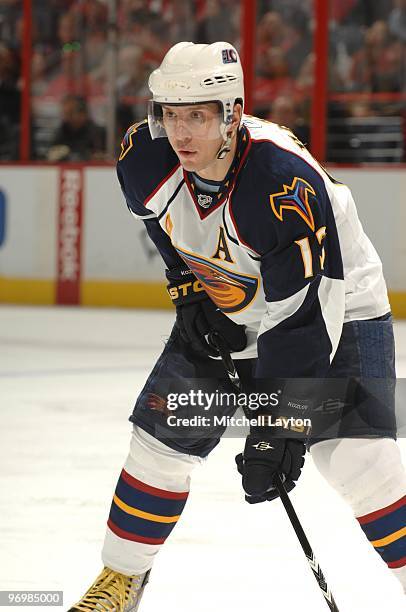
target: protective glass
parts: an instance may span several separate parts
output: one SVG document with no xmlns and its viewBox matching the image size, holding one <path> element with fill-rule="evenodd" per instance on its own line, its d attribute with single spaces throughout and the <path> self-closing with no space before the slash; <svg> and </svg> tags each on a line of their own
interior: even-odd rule
<svg viewBox="0 0 406 612">
<path fill-rule="evenodd" d="M 224 128 L 223 117 L 223 113 L 218 103 L 203 103 L 186 105 L 184 104 L 161 104 L 150 100 L 148 107 L 148 119 L 149 127 L 152 139 L 163 137 L 172 137 L 181 138 L 190 137 L 208 140 L 216 140 L 223 136 Z"/>
</svg>

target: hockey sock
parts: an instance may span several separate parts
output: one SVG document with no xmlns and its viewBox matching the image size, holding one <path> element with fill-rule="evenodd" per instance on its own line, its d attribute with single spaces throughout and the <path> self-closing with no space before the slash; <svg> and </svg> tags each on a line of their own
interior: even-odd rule
<svg viewBox="0 0 406 612">
<path fill-rule="evenodd" d="M 133 477 L 123 469 L 116 488 L 109 516 L 108 525 L 113 532 L 120 537 L 129 540 L 149 544 L 163 544 L 178 520 L 187 500 L 188 492 L 175 492 L 153 487 L 144 482 Z"/>
<path fill-rule="evenodd" d="M 363 516 L 357 517 L 359 523 L 366 536 L 372 545 L 389 567 L 401 581 L 406 593 L 406 494 L 402 498 L 390 505 Z"/>
<path fill-rule="evenodd" d="M 172 450 L 136 426 L 131 441 L 130 452 L 120 476 L 114 493 L 102 555 L 103 561 L 106 566 L 121 573 L 129 575 L 140 574 L 151 568 L 156 554 L 177 523 L 188 498 L 190 481 L 190 472 L 201 459 Z"/>
<path fill-rule="evenodd" d="M 376 439 L 350 439 L 330 440 L 315 444 L 310 451 L 314 462 L 319 471 L 351 507 L 362 529 L 374 548 L 401 583 L 406 594 L 406 474 L 401 459 L 399 448 L 394 440 L 386 438 Z"/>
</svg>

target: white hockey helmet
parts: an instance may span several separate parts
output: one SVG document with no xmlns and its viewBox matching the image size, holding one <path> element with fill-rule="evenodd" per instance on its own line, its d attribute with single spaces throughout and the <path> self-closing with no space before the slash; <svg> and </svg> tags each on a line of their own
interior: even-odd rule
<svg viewBox="0 0 406 612">
<path fill-rule="evenodd" d="M 153 97 L 149 104 L 148 113 L 148 121 L 152 138 L 165 137 L 166 133 L 162 123 L 162 111 L 161 104 L 188 104 L 210 102 L 218 102 L 222 107 L 222 119 L 220 127 L 220 135 L 226 138 L 226 129 L 232 120 L 234 104 L 238 100 L 244 106 L 244 91 L 243 72 L 239 55 L 235 48 L 228 42 L 218 42 L 211 44 L 195 44 L 191 42 L 181 42 L 174 45 L 166 54 L 159 68 L 153 71 L 149 79 L 149 86 Z"/>
</svg>

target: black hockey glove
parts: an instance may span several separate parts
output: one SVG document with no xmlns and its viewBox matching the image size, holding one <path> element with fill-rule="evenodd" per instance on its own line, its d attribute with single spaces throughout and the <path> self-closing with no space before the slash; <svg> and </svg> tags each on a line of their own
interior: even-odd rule
<svg viewBox="0 0 406 612">
<path fill-rule="evenodd" d="M 246 439 L 244 453 L 236 456 L 237 469 L 242 476 L 242 485 L 246 494 L 245 498 L 247 502 L 252 504 L 274 499 L 280 496 L 273 484 L 274 477 L 278 472 L 284 481 L 285 488 L 289 493 L 295 486 L 295 482 L 300 476 L 306 450 L 304 442 L 297 439 L 274 437 L 275 433 L 268 428 L 252 428 L 251 432 Z"/>
<path fill-rule="evenodd" d="M 192 273 L 188 275 L 184 273 L 184 277 L 180 281 L 172 282 L 167 286 L 168 292 L 176 308 L 176 324 L 183 340 L 190 345 L 192 349 L 198 353 L 207 355 L 218 356 L 218 350 L 207 342 L 207 335 L 213 331 L 217 331 L 224 341 L 227 348 L 230 352 L 241 351 L 246 347 L 247 341 L 245 331 L 245 326 L 236 324 L 225 315 L 221 311 L 213 302 L 204 290 L 202 286 Z M 167 274 L 168 279 L 172 280 L 168 273 Z"/>
</svg>

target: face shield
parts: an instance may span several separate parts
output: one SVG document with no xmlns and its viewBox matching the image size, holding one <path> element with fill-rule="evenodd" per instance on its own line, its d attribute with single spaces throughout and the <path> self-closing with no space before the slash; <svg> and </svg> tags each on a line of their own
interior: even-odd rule
<svg viewBox="0 0 406 612">
<path fill-rule="evenodd" d="M 163 137 L 182 139 L 187 138 L 192 138 L 202 140 L 217 140 L 224 137 L 227 125 L 224 122 L 224 115 L 221 103 L 217 102 L 193 103 L 189 104 L 185 103 L 159 103 L 151 100 L 148 105 L 148 123 L 152 139 Z"/>
</svg>

